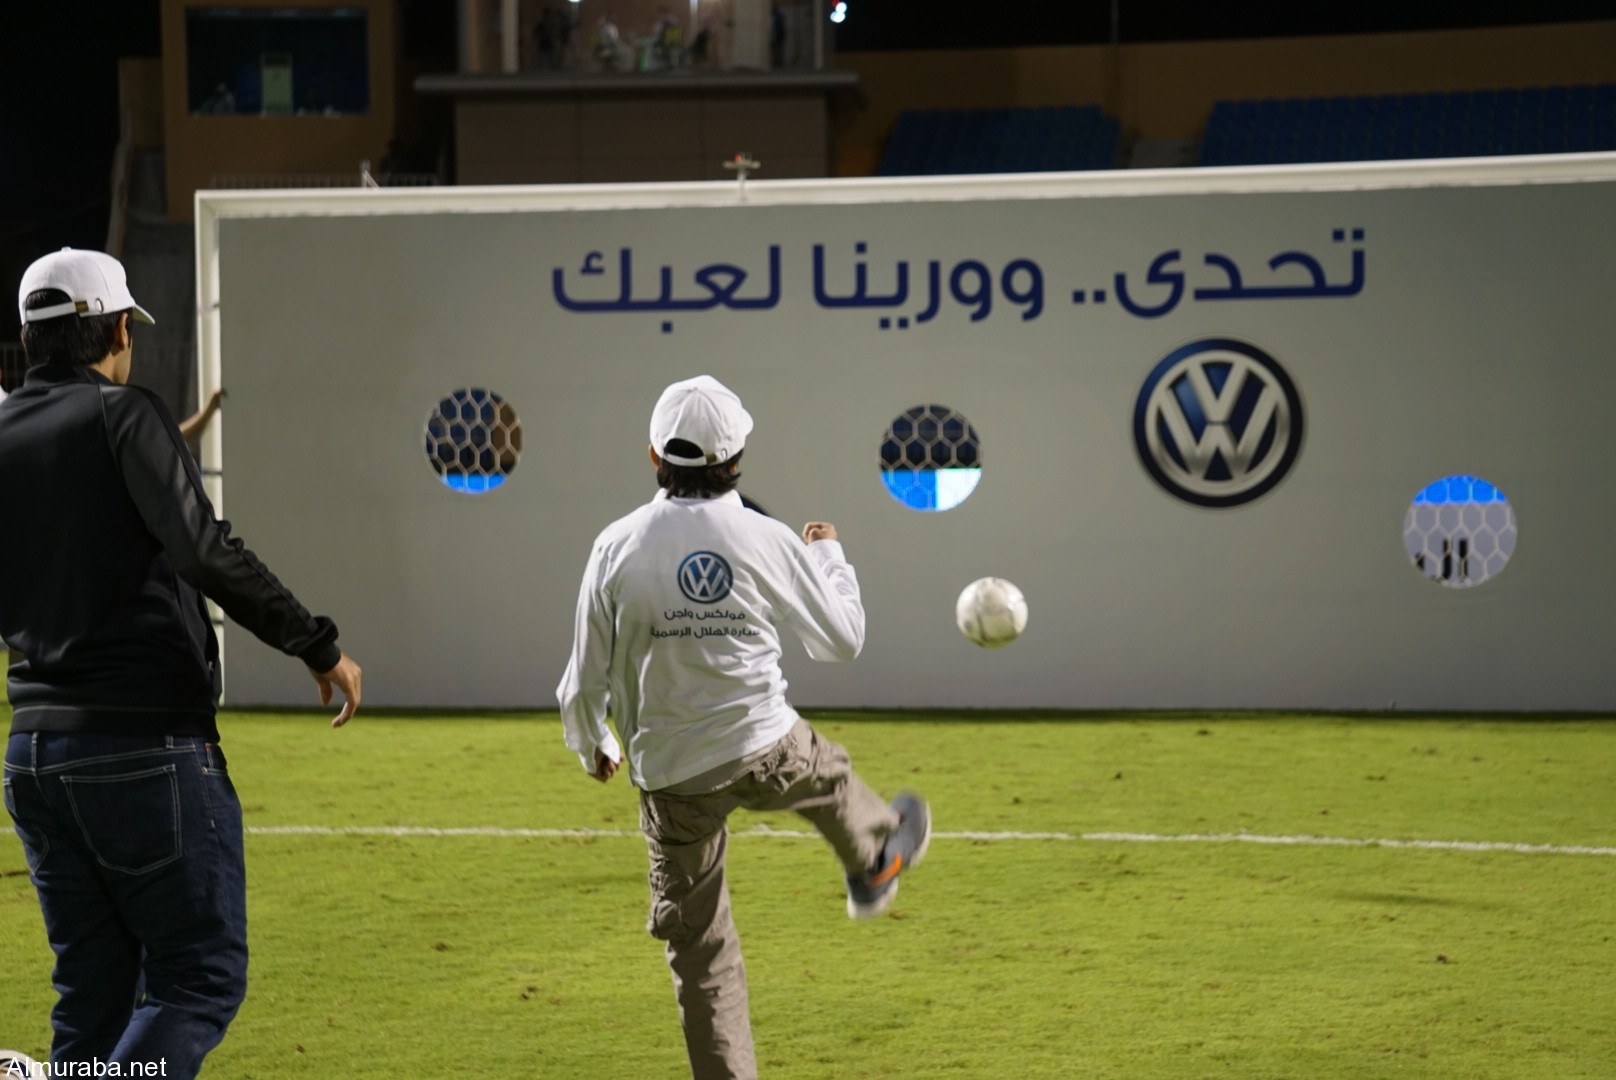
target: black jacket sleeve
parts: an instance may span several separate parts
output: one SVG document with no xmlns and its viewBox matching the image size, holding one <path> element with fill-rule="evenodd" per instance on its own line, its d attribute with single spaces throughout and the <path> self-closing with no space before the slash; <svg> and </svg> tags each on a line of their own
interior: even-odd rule
<svg viewBox="0 0 1616 1080">
<path fill-rule="evenodd" d="M 218 520 L 202 485 L 201 475 L 174 422 L 155 395 L 137 386 L 104 386 L 101 393 L 110 447 L 138 512 L 181 578 L 218 604 L 230 618 L 270 646 L 298 658 L 318 673 L 328 671 L 338 663 L 337 628 L 329 618 L 312 616 L 239 538 L 232 537 L 229 522 Z"/>
</svg>

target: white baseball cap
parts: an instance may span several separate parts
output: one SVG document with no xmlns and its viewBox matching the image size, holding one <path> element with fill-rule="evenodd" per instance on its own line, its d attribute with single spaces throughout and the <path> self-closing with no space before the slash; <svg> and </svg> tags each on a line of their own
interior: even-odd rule
<svg viewBox="0 0 1616 1080">
<path fill-rule="evenodd" d="M 753 428 L 753 420 L 736 394 L 712 377 L 703 375 L 671 384 L 664 390 L 653 411 L 650 423 L 650 442 L 657 455 L 673 465 L 695 467 L 713 465 L 731 459 L 744 448 L 746 437 Z M 688 442 L 700 449 L 700 456 L 686 456 L 666 452 L 667 443 L 675 438 Z"/>
<path fill-rule="evenodd" d="M 153 317 L 137 304 L 129 292 L 125 269 L 117 259 L 102 252 L 65 248 L 39 259 L 30 265 L 23 276 L 18 295 L 19 313 L 24 322 L 35 322 L 72 314 L 82 317 L 128 311 L 135 320 L 155 325 Z M 43 308 L 25 309 L 27 296 L 37 291 L 47 289 L 59 290 L 68 296 L 70 301 Z"/>
</svg>

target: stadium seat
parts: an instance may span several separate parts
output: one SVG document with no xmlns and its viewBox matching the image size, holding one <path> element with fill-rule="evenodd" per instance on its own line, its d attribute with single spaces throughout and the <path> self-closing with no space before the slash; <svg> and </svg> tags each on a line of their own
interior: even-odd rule
<svg viewBox="0 0 1616 1080">
<path fill-rule="evenodd" d="M 1112 168 L 1120 141 L 1120 123 L 1094 105 L 1081 106 L 962 110 L 909 110 L 898 116 L 878 170 L 880 176 L 1005 172 L 1068 171 Z"/>
<path fill-rule="evenodd" d="M 1481 88 L 1465 91 L 1257 100 L 1226 100 L 1215 103 L 1208 120 L 1200 156 L 1201 165 L 1249 164 L 1563 152 L 1616 149 L 1616 83 L 1589 85 L 1515 88 Z"/>
</svg>

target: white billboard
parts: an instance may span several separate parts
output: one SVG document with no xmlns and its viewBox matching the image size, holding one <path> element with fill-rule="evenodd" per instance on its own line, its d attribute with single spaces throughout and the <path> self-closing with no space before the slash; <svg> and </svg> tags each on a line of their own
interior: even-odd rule
<svg viewBox="0 0 1616 1080">
<path fill-rule="evenodd" d="M 1616 522 L 1603 430 L 1616 392 L 1616 306 L 1608 299 L 1616 241 L 1616 155 L 1428 163 L 872 181 L 248 194 L 198 195 L 204 392 L 221 383 L 231 396 L 204 455 L 236 530 L 314 611 L 332 615 L 367 672 L 367 704 L 548 708 L 568 650 L 579 577 L 595 532 L 654 493 L 645 450 L 648 412 L 667 382 L 705 372 L 735 388 L 756 418 L 741 490 L 787 521 L 834 520 L 863 584 L 869 642 L 853 665 L 819 665 L 788 651 L 792 697 L 800 706 L 1616 709 L 1609 653 L 1616 586 L 1600 571 Z M 978 650 L 954 629 L 953 600 L 971 579 L 1005 576 L 1028 596 L 1028 631 L 1005 650 Z M 304 704 L 309 687 L 297 664 L 227 629 L 227 699 L 234 704 Z"/>
</svg>

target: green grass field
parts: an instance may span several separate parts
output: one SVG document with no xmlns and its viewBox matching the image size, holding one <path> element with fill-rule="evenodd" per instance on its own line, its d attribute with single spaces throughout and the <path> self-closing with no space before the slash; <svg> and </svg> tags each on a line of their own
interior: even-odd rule
<svg viewBox="0 0 1616 1080">
<path fill-rule="evenodd" d="M 1245 715 L 951 716 L 819 713 L 814 723 L 850 748 L 860 774 L 885 794 L 912 785 L 931 798 L 939 837 L 884 921 L 849 923 L 835 859 L 818 839 L 743 834 L 731 845 L 731 884 L 749 970 L 760 1071 L 769 1080 L 976 1078 L 1380 1078 L 1608 1080 L 1616 1075 L 1616 725 L 1609 719 L 1483 719 Z M 317 715 L 225 714 L 220 723 L 250 830 L 286 826 L 601 830 L 586 836 L 253 833 L 248 839 L 253 962 L 248 1002 L 205 1074 L 225 1078 L 526 1078 L 650 1080 L 688 1076 L 662 947 L 645 933 L 645 854 L 626 777 L 596 786 L 562 745 L 556 717 L 436 718 L 365 715 L 336 733 Z M 0 1044 L 42 1055 L 48 1042 L 51 957 L 15 836 L 0 838 Z M 1608 849 L 1591 853 L 1084 839 L 1103 832 L 1499 842 Z M 733 828 L 802 829 L 792 817 L 739 815 Z M 959 833 L 1064 833 L 1064 838 L 950 837 Z"/>
</svg>

